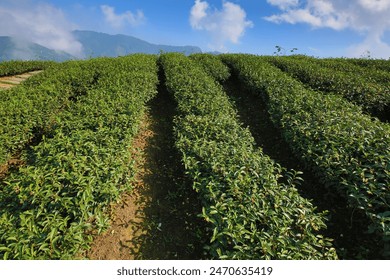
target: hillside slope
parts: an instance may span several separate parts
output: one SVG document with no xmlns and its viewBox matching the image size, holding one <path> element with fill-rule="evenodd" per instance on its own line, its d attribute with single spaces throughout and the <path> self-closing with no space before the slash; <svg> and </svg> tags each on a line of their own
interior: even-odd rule
<svg viewBox="0 0 390 280">
<path fill-rule="evenodd" d="M 19 60 L 51 60 L 59 62 L 75 58 L 73 56 L 65 52 L 52 50 L 41 45 L 24 40 L 11 37 L 7 36 L 0 36 L 0 61 Z"/>
<path fill-rule="evenodd" d="M 198 53 L 202 52 L 199 47 L 191 46 L 173 46 L 152 44 L 143 40 L 131 36 L 123 35 L 110 35 L 108 34 L 90 31 L 81 31 L 77 30 L 73 32 L 75 37 L 83 46 L 86 57 L 106 56 L 111 57 L 122 56 L 128 54 L 136 53 L 157 54 L 161 51 L 166 52 L 179 52 L 187 54 Z"/>
</svg>

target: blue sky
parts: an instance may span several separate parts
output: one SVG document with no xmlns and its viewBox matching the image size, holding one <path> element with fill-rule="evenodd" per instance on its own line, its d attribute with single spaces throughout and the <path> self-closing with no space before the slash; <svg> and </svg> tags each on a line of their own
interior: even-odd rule
<svg viewBox="0 0 390 280">
<path fill-rule="evenodd" d="M 205 51 L 239 52 L 272 55 L 276 50 L 275 45 L 281 46 L 287 55 L 293 48 L 297 48 L 297 53 L 321 57 L 337 56 L 354 57 L 368 56 L 386 58 L 390 58 L 390 0 L 266 0 L 262 1 L 250 0 L 101 0 L 94 1 L 54 0 L 0 0 L 0 35 L 19 36 L 52 48 L 67 51 L 76 55 L 81 55 L 82 47 L 72 36 L 70 31 L 74 29 L 99 31 L 111 34 L 123 34 L 135 36 L 153 43 L 177 45 L 193 45 L 201 47 Z"/>
</svg>

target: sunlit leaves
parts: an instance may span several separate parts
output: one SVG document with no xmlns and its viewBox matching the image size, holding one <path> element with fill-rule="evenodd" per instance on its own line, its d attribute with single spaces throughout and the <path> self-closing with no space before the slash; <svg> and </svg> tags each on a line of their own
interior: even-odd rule
<svg viewBox="0 0 390 280">
<path fill-rule="evenodd" d="M 277 182 L 283 170 L 260 150 L 254 149 L 254 140 L 248 129 L 243 128 L 237 119 L 237 115 L 221 86 L 196 63 L 180 54 L 166 54 L 160 57 L 165 72 L 168 90 L 172 92 L 178 104 L 179 115 L 175 121 L 176 144 L 183 156 L 184 165 L 189 175 L 194 181 L 194 187 L 199 194 L 203 205 L 202 218 L 209 223 L 210 244 L 206 248 L 212 258 L 231 259 L 332 259 L 337 257 L 328 240 L 316 236 L 315 232 L 325 226 L 322 214 L 315 213 L 312 204 L 300 196 L 294 186 L 300 173 L 291 173 L 288 186 Z M 209 73 L 219 73 L 211 69 L 214 63 L 208 63 Z M 220 69 L 216 62 L 216 69 Z"/>
<path fill-rule="evenodd" d="M 271 118 L 280 129 L 286 141 L 294 152 L 319 179 L 328 187 L 336 191 L 348 199 L 349 206 L 365 214 L 372 223 L 367 225 L 370 232 L 375 233 L 383 242 L 383 255 L 388 257 L 390 223 L 388 218 L 380 215 L 390 208 L 390 126 L 362 113 L 361 108 L 347 101 L 340 96 L 309 90 L 301 83 L 264 61 L 262 57 L 239 55 L 225 55 L 224 59 L 239 73 L 241 79 L 256 93 L 267 102 Z M 285 60 L 288 65 L 299 67 L 300 63 L 289 58 Z M 318 72 L 312 79 L 317 79 L 322 72 Z"/>
<path fill-rule="evenodd" d="M 39 87 L 41 95 L 51 94 L 53 107 L 42 109 L 51 114 L 42 117 L 50 120 L 41 141 L 25 150 L 23 155 L 27 164 L 11 174 L 1 183 L 0 206 L 0 257 L 6 259 L 70 259 L 88 248 L 91 238 L 90 232 L 102 233 L 110 223 L 105 209 L 111 202 L 116 201 L 122 191 L 131 187 L 128 175 L 132 165 L 130 150 L 131 141 L 137 130 L 146 102 L 155 96 L 158 81 L 156 56 L 139 55 L 114 59 L 102 58 L 81 62 L 69 62 L 58 66 L 58 75 L 53 73 Z M 33 98 L 39 98 L 37 93 Z"/>
</svg>

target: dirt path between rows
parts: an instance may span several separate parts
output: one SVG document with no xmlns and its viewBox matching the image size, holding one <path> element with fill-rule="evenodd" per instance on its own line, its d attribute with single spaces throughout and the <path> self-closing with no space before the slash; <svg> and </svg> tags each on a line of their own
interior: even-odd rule
<svg viewBox="0 0 390 280">
<path fill-rule="evenodd" d="M 0 89 L 8 89 L 20 84 L 22 82 L 34 75 L 35 75 L 43 71 L 44 70 L 36 70 L 38 71 L 33 71 L 25 73 L 12 76 L 10 76 L 0 77 Z"/>
<path fill-rule="evenodd" d="M 133 152 L 136 162 L 136 181 L 133 192 L 123 195 L 121 202 L 113 207 L 111 226 L 107 232 L 95 238 L 90 250 L 87 254 L 87 258 L 105 260 L 146 259 L 201 259 L 203 250 L 202 237 L 202 220 L 196 216 L 201 212 L 201 207 L 191 184 L 186 177 L 178 155 L 174 147 L 173 126 L 173 118 L 175 111 L 175 105 L 165 90 L 160 88 L 158 96 L 151 102 L 149 111 L 142 121 L 140 131 L 133 143 Z"/>
</svg>

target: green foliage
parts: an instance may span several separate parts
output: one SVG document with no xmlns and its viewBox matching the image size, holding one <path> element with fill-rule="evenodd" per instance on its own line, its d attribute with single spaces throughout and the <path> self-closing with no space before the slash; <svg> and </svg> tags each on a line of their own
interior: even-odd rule
<svg viewBox="0 0 390 280">
<path fill-rule="evenodd" d="M 381 70 L 385 71 L 390 72 L 390 59 L 386 60 L 382 59 L 348 59 L 349 62 L 359 66 L 363 67 L 367 69 Z"/>
<path fill-rule="evenodd" d="M 342 71 L 355 76 L 360 78 L 358 79 L 362 79 L 369 83 L 378 83 L 384 86 L 389 86 L 390 80 L 390 75 L 389 71 L 378 69 L 380 68 L 359 66 L 359 65 L 352 62 L 356 61 L 354 59 L 336 58 L 321 59 L 317 59 L 306 57 L 311 62 L 319 65 L 322 67 L 329 68 L 338 71 Z M 375 61 L 380 62 L 380 59 Z"/>
<path fill-rule="evenodd" d="M 256 93 L 260 95 L 267 103 L 272 120 L 280 129 L 284 137 L 291 148 L 325 185 L 335 190 L 348 199 L 349 206 L 365 214 L 371 222 L 368 226 L 368 230 L 381 240 L 383 245 L 383 255 L 389 258 L 390 246 L 390 219 L 389 215 L 390 199 L 390 126 L 361 113 L 361 108 L 350 103 L 337 95 L 324 95 L 317 91 L 312 91 L 280 70 L 264 61 L 262 57 L 239 55 L 225 55 L 224 60 L 238 73 L 241 80 Z"/>
<path fill-rule="evenodd" d="M 372 73 L 374 70 L 368 71 L 363 75 L 362 73 L 351 72 L 351 66 L 348 71 L 344 70 L 337 70 L 339 64 L 331 63 L 326 67 L 322 65 L 316 60 L 301 56 L 295 57 L 265 57 L 263 58 L 290 74 L 304 83 L 309 85 L 312 89 L 330 93 L 335 93 L 341 95 L 348 100 L 362 107 L 364 111 L 379 117 L 384 120 L 389 120 L 390 116 L 390 84 L 389 82 L 390 76 L 382 72 L 382 77 L 378 77 L 378 73 Z M 384 83 L 379 83 L 371 78 L 367 72 L 371 72 L 371 76 L 388 80 Z"/>
<path fill-rule="evenodd" d="M 38 75 L 32 77 L 24 83 L 18 86 L 1 93 L 0 98 L 0 165 L 7 161 L 14 153 L 23 149 L 28 143 L 33 141 L 33 138 L 43 134 L 49 134 L 55 125 L 55 116 L 60 110 L 65 108 L 81 95 L 85 94 L 88 88 L 93 86 L 97 78 L 99 70 L 96 67 L 96 63 L 79 61 L 77 62 L 73 61 L 61 64 L 57 64 Z"/>
<path fill-rule="evenodd" d="M 254 148 L 254 140 L 248 129 L 243 128 L 237 119 L 237 115 L 222 87 L 195 62 L 180 54 L 163 54 L 160 58 L 165 73 L 167 89 L 173 93 L 178 105 L 179 114 L 175 121 L 176 144 L 182 155 L 184 164 L 188 174 L 193 181 L 193 186 L 200 196 L 203 206 L 202 216 L 209 224 L 210 243 L 207 249 L 212 258 L 227 259 L 333 259 L 337 258 L 335 251 L 331 246 L 330 240 L 318 234 L 319 230 L 325 227 L 323 214 L 318 214 L 310 202 L 300 196 L 295 186 L 295 179 L 293 174 L 286 184 L 279 182 L 285 171 L 260 150 Z"/>
<path fill-rule="evenodd" d="M 278 45 L 275 46 L 276 50 L 274 53 L 274 55 L 286 55 L 286 49 Z M 298 50 L 297 48 L 293 48 L 288 51 L 291 53 L 293 53 Z"/>
<path fill-rule="evenodd" d="M 226 81 L 230 76 L 230 71 L 228 67 L 224 64 L 218 56 L 210 54 L 206 54 L 200 53 L 198 54 L 193 54 L 189 56 L 192 60 L 196 61 L 202 66 L 204 70 L 216 80 L 220 82 Z"/>
<path fill-rule="evenodd" d="M 31 71 L 38 70 L 43 70 L 49 68 L 49 67 L 54 65 L 56 63 L 49 61 L 7 61 L 5 62 L 1 62 L 0 65 L 0 77 L 3 76 L 7 76 L 20 74 Z"/>
<path fill-rule="evenodd" d="M 362 60 L 316 60 L 303 56 L 266 58 L 246 55 L 193 55 L 189 58 L 179 54 L 161 54 L 159 58 L 165 74 L 167 87 L 176 100 L 178 114 L 174 122 L 177 149 L 181 152 L 184 165 L 203 206 L 202 217 L 207 221 L 210 240 L 207 250 L 212 258 L 229 259 L 337 259 L 331 240 L 318 234 L 325 226 L 325 213 L 318 213 L 310 202 L 299 195 L 296 187 L 300 179 L 298 170 L 288 172 L 255 147 L 253 138 L 248 130 L 238 121 L 237 114 L 218 81 L 224 81 L 230 77 L 229 67 L 222 63 L 221 58 L 237 73 L 244 84 L 265 99 L 273 122 L 277 125 L 294 152 L 326 186 L 346 197 L 350 207 L 365 214 L 370 222 L 367 227 L 373 238 L 381 240 L 384 249 L 382 253 L 388 259 L 390 250 L 390 191 L 390 126 L 361 113 L 363 109 L 372 113 L 386 112 L 388 96 L 388 74 L 384 71 L 387 61 L 380 61 L 376 71 L 374 62 Z M 103 232 L 109 225 L 106 209 L 111 202 L 116 201 L 123 190 L 131 188 L 130 182 L 134 173 L 129 147 L 136 132 L 147 101 L 155 96 L 158 81 L 157 56 L 135 55 L 114 59 L 106 58 L 42 65 L 47 69 L 15 88 L 0 92 L 0 166 L 18 152 L 25 163 L 0 181 L 0 259 L 72 259 L 89 246 L 92 232 Z M 301 73 L 301 78 L 317 90 L 312 90 L 265 61 L 267 59 Z M 8 68 L 24 72 L 25 67 L 12 62 Z M 354 105 L 340 97 L 340 93 L 348 99 L 360 105 Z M 321 91 L 332 92 L 325 96 Z"/>
<path fill-rule="evenodd" d="M 62 108 L 52 115 L 53 121 L 49 135 L 44 135 L 42 141 L 24 152 L 23 157 L 28 164 L 13 172 L 0 184 L 0 257 L 4 259 L 72 259 L 82 250 L 87 249 L 91 239 L 90 233 L 94 231 L 100 232 L 108 227 L 108 218 L 106 214 L 106 208 L 111 202 L 116 201 L 123 189 L 129 189 L 133 170 L 130 152 L 130 146 L 137 129 L 147 101 L 155 95 L 158 82 L 156 56 L 135 55 L 116 59 L 103 58 L 84 62 L 77 62 L 77 66 L 63 75 L 64 85 L 60 87 L 63 91 L 65 98 Z M 45 85 L 49 88 L 40 95 L 50 92 L 50 84 Z M 82 72 L 89 70 L 89 76 Z M 69 102 L 69 96 L 75 97 Z"/>
</svg>

